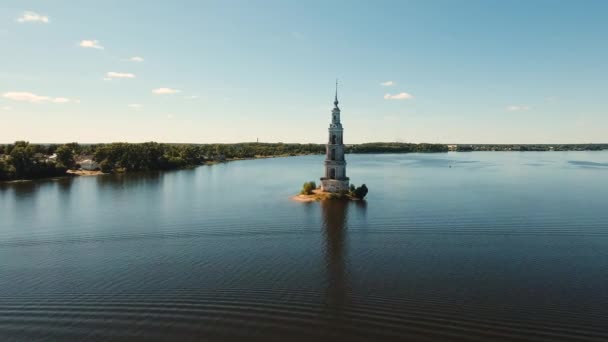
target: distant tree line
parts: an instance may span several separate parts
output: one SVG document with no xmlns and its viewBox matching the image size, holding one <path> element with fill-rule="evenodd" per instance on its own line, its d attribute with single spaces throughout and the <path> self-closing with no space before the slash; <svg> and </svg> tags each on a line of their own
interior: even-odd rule
<svg viewBox="0 0 608 342">
<path fill-rule="evenodd" d="M 347 152 L 352 153 L 416 153 L 447 152 L 448 150 L 447 145 L 441 144 L 432 144 L 422 143 L 418 144 L 410 143 L 399 143 L 395 142 L 391 143 L 381 142 L 377 142 L 373 143 L 367 143 L 354 145 L 350 145 L 347 149 Z"/>
<path fill-rule="evenodd" d="M 325 146 L 320 144 L 249 143 L 225 144 L 168 144 L 151 142 L 143 143 L 119 143 L 84 145 L 73 143 L 60 145 L 52 144 L 48 145 L 34 144 L 22 141 L 7 145 L 0 145 L 0 180 L 33 179 L 61 176 L 66 175 L 67 169 L 78 168 L 77 159 L 91 158 L 98 163 L 101 171 L 109 173 L 117 172 L 163 170 L 169 170 L 199 165 L 206 162 L 262 157 L 299 155 L 308 154 L 320 154 L 325 152 Z"/>
<path fill-rule="evenodd" d="M 169 170 L 199 165 L 206 162 L 277 156 L 288 156 L 310 154 L 325 154 L 325 144 L 246 143 L 226 144 L 170 144 L 150 142 L 142 143 L 79 144 L 75 143 L 61 144 L 31 144 L 25 141 L 18 141 L 13 144 L 0 145 L 0 181 L 9 180 L 46 178 L 66 175 L 67 169 L 79 168 L 78 160 L 92 159 L 99 164 L 101 171 L 110 173 L 117 172 L 160 170 Z M 346 153 L 410 153 L 447 152 L 447 145 L 441 144 L 385 143 L 377 142 L 346 146 Z M 546 151 L 597 150 L 608 149 L 608 144 L 565 144 L 543 145 L 458 145 L 457 151 Z"/>
<path fill-rule="evenodd" d="M 18 141 L 13 144 L 0 146 L 0 180 L 27 179 L 33 179 L 47 177 L 63 176 L 72 164 L 73 160 L 70 156 L 69 150 L 73 144 L 66 144 L 61 148 L 53 147 L 52 152 L 57 151 L 60 158 L 55 158 L 50 160 L 45 157 L 49 152 L 49 148 L 41 145 L 34 145 L 24 141 Z"/>
<path fill-rule="evenodd" d="M 470 151 L 596 151 L 608 149 L 608 144 L 459 144 L 457 147 L 457 151 L 465 152 Z"/>
</svg>

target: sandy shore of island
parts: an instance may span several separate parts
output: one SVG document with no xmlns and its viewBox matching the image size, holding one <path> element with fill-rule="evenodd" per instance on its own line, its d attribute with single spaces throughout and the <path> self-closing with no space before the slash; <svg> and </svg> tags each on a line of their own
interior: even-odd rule
<svg viewBox="0 0 608 342">
<path fill-rule="evenodd" d="M 360 200 L 354 197 L 349 194 L 342 195 L 338 195 L 333 193 L 323 191 L 319 188 L 318 188 L 314 190 L 313 189 L 312 194 L 306 195 L 308 194 L 299 194 L 291 197 L 290 199 L 294 201 L 301 202 L 313 202 L 327 200 Z"/>
<path fill-rule="evenodd" d="M 66 173 L 68 174 L 80 176 L 96 176 L 106 174 L 100 171 L 79 170 L 68 170 Z"/>
<path fill-rule="evenodd" d="M 290 199 L 297 202 L 311 202 L 320 201 L 324 199 L 325 199 L 325 197 L 313 194 L 312 195 L 298 194 L 299 195 L 292 196 Z"/>
</svg>

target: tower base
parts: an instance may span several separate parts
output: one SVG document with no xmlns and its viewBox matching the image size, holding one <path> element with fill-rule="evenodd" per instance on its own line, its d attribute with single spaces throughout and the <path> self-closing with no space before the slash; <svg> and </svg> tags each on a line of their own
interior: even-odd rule
<svg viewBox="0 0 608 342">
<path fill-rule="evenodd" d="M 337 193 L 342 192 L 348 192 L 349 190 L 349 179 L 339 180 L 335 179 L 321 178 L 321 190 L 327 192 Z"/>
</svg>

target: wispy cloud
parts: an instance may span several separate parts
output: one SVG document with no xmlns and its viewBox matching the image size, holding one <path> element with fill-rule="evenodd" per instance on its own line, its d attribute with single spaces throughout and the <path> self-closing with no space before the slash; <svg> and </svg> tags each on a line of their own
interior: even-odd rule
<svg viewBox="0 0 608 342">
<path fill-rule="evenodd" d="M 384 95 L 384 99 L 387 100 L 406 100 L 411 99 L 414 97 L 412 95 L 404 92 L 400 92 L 402 93 L 394 94 L 388 94 L 388 93 Z"/>
<path fill-rule="evenodd" d="M 506 110 L 511 111 L 526 111 L 531 109 L 532 108 L 526 105 L 511 105 L 506 107 Z"/>
<path fill-rule="evenodd" d="M 392 81 L 388 81 L 380 83 L 381 86 L 391 86 L 396 85 L 396 82 Z"/>
<path fill-rule="evenodd" d="M 139 63 L 144 61 L 144 58 L 137 56 L 135 56 L 128 59 L 130 61 Z"/>
<path fill-rule="evenodd" d="M 191 100 L 200 98 L 200 96 L 196 95 L 192 95 L 188 96 L 184 96 L 184 100 L 185 99 Z"/>
<path fill-rule="evenodd" d="M 79 44 L 80 47 L 87 48 L 91 48 L 103 50 L 104 48 L 105 47 L 101 46 L 99 41 L 97 40 L 82 40 Z"/>
<path fill-rule="evenodd" d="M 113 72 L 107 72 L 105 77 L 104 80 L 109 81 L 109 80 L 127 78 L 125 79 L 130 79 L 135 78 L 135 75 L 131 73 Z"/>
<path fill-rule="evenodd" d="M 0 107 L 0 109 L 4 111 L 8 111 L 12 110 L 12 107 L 8 106 L 2 106 L 4 107 Z"/>
<path fill-rule="evenodd" d="M 2 96 L 7 99 L 15 101 L 35 103 L 53 103 L 62 104 L 72 102 L 78 102 L 80 101 L 62 97 L 54 97 L 37 95 L 29 92 L 5 92 Z"/>
<path fill-rule="evenodd" d="M 16 19 L 17 22 L 22 23 L 49 23 L 50 21 L 49 17 L 46 15 L 39 14 L 35 12 L 29 11 L 25 11 L 22 15 Z"/>
<path fill-rule="evenodd" d="M 172 94 L 178 93 L 181 91 L 179 90 L 170 88 L 162 87 L 160 88 L 159 88 L 152 90 L 152 93 L 159 95 Z"/>
<path fill-rule="evenodd" d="M 61 97 L 57 97 L 59 98 L 53 98 L 51 101 L 54 103 L 59 103 L 59 104 L 63 103 L 67 103 L 72 102 L 72 100 L 67 98 Z"/>
<path fill-rule="evenodd" d="M 128 107 L 134 109 L 138 110 L 142 108 L 143 106 L 140 104 L 128 104 Z"/>
<path fill-rule="evenodd" d="M 18 101 L 33 102 L 33 103 L 49 101 L 51 97 L 45 96 L 40 96 L 32 93 L 26 92 L 8 92 L 3 94 L 3 97 L 14 101 Z"/>
<path fill-rule="evenodd" d="M 171 114 L 167 114 L 167 119 L 174 119 L 175 117 L 175 115 L 170 113 Z"/>
</svg>

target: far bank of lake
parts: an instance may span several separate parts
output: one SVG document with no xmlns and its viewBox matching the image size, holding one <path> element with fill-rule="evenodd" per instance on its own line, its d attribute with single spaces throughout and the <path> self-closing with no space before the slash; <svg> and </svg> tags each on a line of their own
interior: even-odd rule
<svg viewBox="0 0 608 342">
<path fill-rule="evenodd" d="M 10 145 L 0 145 L 0 181 L 17 181 L 74 176 L 87 176 L 140 171 L 152 171 L 181 169 L 230 161 L 321 154 L 325 153 L 325 145 L 319 144 L 249 143 L 225 144 L 161 144 L 152 142 L 132 144 L 128 143 L 94 144 L 81 145 L 74 143 L 59 145 L 41 145 L 20 141 Z M 366 143 L 345 146 L 346 154 L 434 153 L 484 151 L 503 151 L 516 152 L 533 151 L 599 151 L 608 149 L 608 144 L 501 145 L 458 144 L 450 145 L 441 144 L 383 143 Z"/>
</svg>

